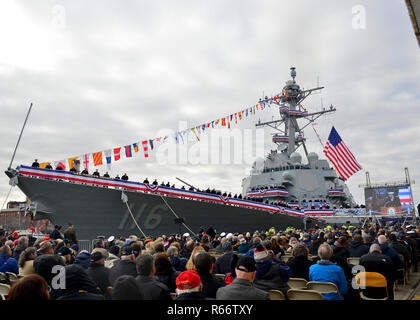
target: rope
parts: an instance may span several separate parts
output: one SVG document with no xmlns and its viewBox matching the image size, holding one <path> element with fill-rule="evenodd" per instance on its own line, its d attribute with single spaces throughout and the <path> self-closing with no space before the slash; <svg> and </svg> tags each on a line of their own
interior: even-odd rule
<svg viewBox="0 0 420 320">
<path fill-rule="evenodd" d="M 1 208 L 2 211 L 4 207 L 4 206 L 6 203 L 11 192 L 13 185 L 11 185 L 6 197 Z"/>
<path fill-rule="evenodd" d="M 122 191 L 122 200 L 126 205 L 129 212 L 135 224 L 141 233 L 146 239 L 147 237 L 138 224 L 132 213 L 132 212 L 128 204 L 128 197 Z M 125 195 L 125 199 L 124 197 Z"/>
<path fill-rule="evenodd" d="M 171 211 L 178 220 L 179 218 L 179 217 L 169 205 L 162 195 L 160 195 L 160 196 L 167 206 Z M 196 235 L 183 221 L 182 223 L 186 229 L 188 229 L 195 237 Z"/>
</svg>

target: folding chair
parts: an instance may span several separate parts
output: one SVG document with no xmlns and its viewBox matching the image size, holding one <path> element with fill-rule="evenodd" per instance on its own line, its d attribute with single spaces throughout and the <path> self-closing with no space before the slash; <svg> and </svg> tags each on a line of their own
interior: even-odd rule
<svg viewBox="0 0 420 320">
<path fill-rule="evenodd" d="M 347 264 L 349 265 L 356 266 L 354 265 L 359 265 L 360 263 L 360 257 L 350 257 L 348 258 L 347 259 Z"/>
<path fill-rule="evenodd" d="M 286 300 L 286 298 L 283 292 L 279 290 L 276 290 L 272 289 L 267 291 L 269 293 L 270 299 L 271 300 Z"/>
<path fill-rule="evenodd" d="M 307 285 L 307 280 L 302 278 L 289 278 L 288 284 L 291 289 L 306 289 Z"/>
<path fill-rule="evenodd" d="M 6 296 L 2 294 L 0 294 L 0 300 L 6 300 Z"/>
<path fill-rule="evenodd" d="M 403 267 L 397 270 L 397 271 L 400 275 L 401 272 L 403 276 L 403 283 L 405 286 L 408 282 L 408 266 L 407 268 L 408 263 L 405 260 L 403 255 L 401 254 L 399 254 L 399 256 L 402 261 Z"/>
<path fill-rule="evenodd" d="M 322 294 L 317 291 L 311 290 L 310 290 L 309 290 L 289 289 L 287 292 L 287 296 L 289 300 L 324 300 Z"/>
<path fill-rule="evenodd" d="M 289 262 L 287 261 L 292 257 L 289 255 L 282 255 L 284 256 L 280 256 L 278 259 L 283 262 L 285 263 Z"/>
<path fill-rule="evenodd" d="M 10 290 L 10 285 L 6 284 L 0 283 L 0 294 L 5 295 L 3 296 L 7 296 Z"/>
<path fill-rule="evenodd" d="M 318 292 L 326 294 L 329 293 L 335 293 L 337 294 L 339 299 L 341 299 L 341 298 L 338 287 L 333 283 L 331 282 L 308 282 L 306 288 L 309 290 L 314 290 Z"/>
<path fill-rule="evenodd" d="M 8 280 L 6 274 L 2 272 L 0 272 L 0 281 L 7 281 Z"/>
<path fill-rule="evenodd" d="M 360 298 L 363 300 L 389 300 L 389 295 L 388 291 L 386 278 L 382 274 L 375 272 L 358 272 L 355 277 L 356 284 L 358 285 Z M 365 290 L 370 288 L 373 289 L 377 288 L 378 289 L 382 288 L 382 291 L 386 293 L 386 297 L 379 298 L 377 297 L 368 297 Z"/>
<path fill-rule="evenodd" d="M 225 274 L 214 274 L 214 276 L 219 278 L 223 280 L 223 282 L 225 278 Z"/>
<path fill-rule="evenodd" d="M 14 281 L 18 280 L 17 275 L 15 273 L 11 272 L 7 272 L 5 273 L 8 278 L 10 282 L 14 282 Z"/>
</svg>

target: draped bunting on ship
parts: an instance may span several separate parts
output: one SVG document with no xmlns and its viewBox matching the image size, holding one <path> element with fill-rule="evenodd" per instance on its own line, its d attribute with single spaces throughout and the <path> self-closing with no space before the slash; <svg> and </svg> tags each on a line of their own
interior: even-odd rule
<svg viewBox="0 0 420 320">
<path fill-rule="evenodd" d="M 50 163 L 55 168 L 59 165 L 65 170 L 73 168 L 73 163 L 76 159 L 82 164 L 82 168 L 88 170 L 90 164 L 97 166 L 107 164 L 109 170 L 111 167 L 111 163 L 121 159 L 121 154 L 125 155 L 125 158 L 132 158 L 134 153 L 138 153 L 140 145 L 143 147 L 143 156 L 148 159 L 149 153 L 155 149 L 156 145 L 166 142 L 170 138 L 174 139 L 175 143 L 184 143 L 186 138 L 191 134 L 198 141 L 200 141 L 200 135 L 206 133 L 207 129 L 217 127 L 230 129 L 233 123 L 237 124 L 238 122 L 256 114 L 256 111 L 261 111 L 271 106 L 272 102 L 278 102 L 282 95 L 287 95 L 286 91 L 281 93 L 283 94 L 274 96 L 270 98 L 266 97 L 264 100 L 260 99 L 258 103 L 242 110 L 226 116 L 185 130 L 179 131 L 171 135 L 138 141 L 127 145 L 106 150 L 88 153 L 78 156 L 74 156 L 63 160 L 46 162 L 42 163 L 43 167 Z"/>
</svg>

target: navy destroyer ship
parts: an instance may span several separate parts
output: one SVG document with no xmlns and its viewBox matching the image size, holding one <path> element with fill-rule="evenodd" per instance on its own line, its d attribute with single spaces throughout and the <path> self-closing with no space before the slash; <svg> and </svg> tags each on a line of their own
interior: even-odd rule
<svg viewBox="0 0 420 320">
<path fill-rule="evenodd" d="M 279 109 L 281 119 L 256 125 L 267 126 L 276 130 L 272 138 L 278 149 L 270 152 L 262 163 L 254 163 L 249 177 L 243 179 L 242 184 L 243 191 L 241 197 L 230 197 L 220 192 L 205 192 L 197 190 L 187 190 L 167 186 L 86 175 L 61 170 L 45 169 L 21 165 L 14 169 L 9 167 L 5 173 L 10 179 L 10 184 L 19 188 L 29 199 L 28 213 L 35 219 L 49 219 L 52 223 L 65 226 L 69 222 L 75 225 L 79 239 L 92 239 L 100 235 L 111 236 L 134 234 L 145 237 L 180 232 L 187 232 L 194 234 L 202 227 L 206 228 L 212 226 L 219 232 L 239 232 L 269 229 L 304 228 L 317 223 L 322 225 L 330 221 L 342 223 L 351 219 L 347 214 L 340 219 L 340 210 L 356 210 L 359 214 L 361 209 L 354 209 L 354 200 L 345 183 L 329 165 L 327 160 L 320 159 L 316 153 L 308 152 L 303 130 L 320 116 L 335 111 L 333 107 L 310 113 L 300 105 L 310 94 L 323 88 L 319 87 L 303 91 L 295 80 L 296 72 L 293 66 L 290 71 L 292 79 L 287 81 L 277 101 L 272 101 Z M 303 149 L 306 160 L 298 152 L 299 148 Z M 302 120 L 307 122 L 302 127 L 298 124 Z"/>
</svg>

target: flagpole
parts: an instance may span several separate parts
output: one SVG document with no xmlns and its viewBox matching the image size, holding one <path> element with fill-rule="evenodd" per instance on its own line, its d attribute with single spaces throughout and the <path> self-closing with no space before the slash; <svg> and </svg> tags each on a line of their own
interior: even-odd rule
<svg viewBox="0 0 420 320">
<path fill-rule="evenodd" d="M 14 158 L 19 144 L 25 127 L 27 122 L 27 120 L 31 111 L 33 105 L 31 101 L 29 109 L 26 116 L 24 123 L 22 128 L 16 145 L 10 162 L 8 169 L 11 169 Z"/>
</svg>

